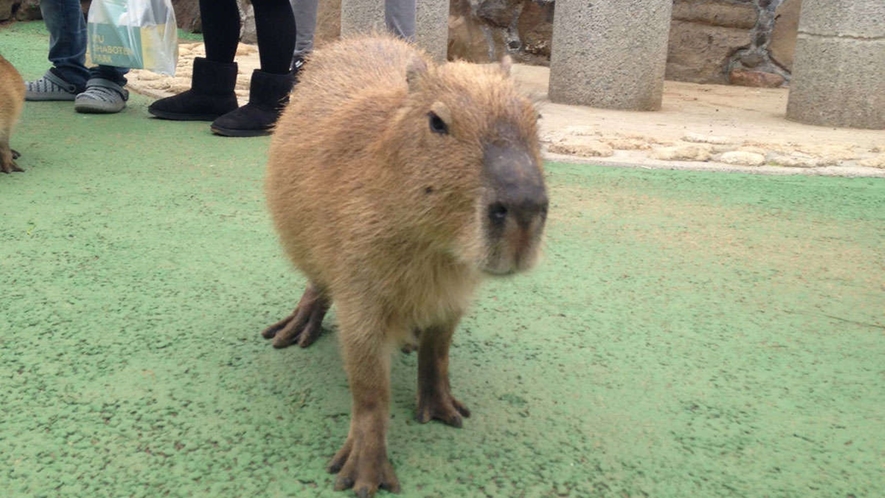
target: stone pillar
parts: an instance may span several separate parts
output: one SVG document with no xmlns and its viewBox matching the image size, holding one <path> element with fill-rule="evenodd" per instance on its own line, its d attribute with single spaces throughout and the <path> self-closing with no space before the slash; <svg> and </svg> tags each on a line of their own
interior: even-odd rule
<svg viewBox="0 0 885 498">
<path fill-rule="evenodd" d="M 417 2 L 417 10 L 415 32 L 416 44 L 425 50 L 438 62 L 444 62 L 447 55 L 449 0 L 411 0 Z M 373 30 L 383 32 L 385 28 L 385 0 L 345 0 L 341 0 L 341 33 L 343 37 L 349 34 L 372 32 Z M 386 0 L 403 4 L 408 4 L 410 0 Z"/>
<path fill-rule="evenodd" d="M 384 0 L 341 0 L 341 35 L 342 37 L 354 34 L 385 30 L 384 11 Z"/>
<path fill-rule="evenodd" d="M 660 109 L 661 105 L 673 0 L 557 0 L 554 16 L 549 88 L 549 97 L 553 102 L 615 109 L 647 111 Z"/>
<path fill-rule="evenodd" d="M 803 0 L 800 17 L 787 112 L 788 119 L 814 125 L 878 129 L 885 129 L 885 0 Z"/>
<path fill-rule="evenodd" d="M 416 34 L 417 44 L 427 51 L 436 62 L 441 63 L 447 61 L 448 41 L 448 23 L 450 4 L 449 0 L 417 0 L 417 11 Z"/>
</svg>

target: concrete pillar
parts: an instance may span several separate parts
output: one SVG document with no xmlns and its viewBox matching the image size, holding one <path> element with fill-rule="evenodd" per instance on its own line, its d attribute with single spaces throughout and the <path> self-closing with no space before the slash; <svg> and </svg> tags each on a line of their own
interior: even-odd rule
<svg viewBox="0 0 885 498">
<path fill-rule="evenodd" d="M 341 0 L 341 37 L 350 35 L 375 31 L 385 31 L 384 10 L 384 0 Z"/>
<path fill-rule="evenodd" d="M 448 24 L 450 5 L 450 0 L 417 0 L 417 11 L 416 36 L 417 44 L 430 54 L 433 59 L 439 63 L 445 62 L 447 58 L 449 29 Z"/>
<path fill-rule="evenodd" d="M 787 112 L 788 119 L 814 125 L 878 129 L 885 129 L 885 0 L 803 0 L 800 17 Z"/>
<path fill-rule="evenodd" d="M 402 8 L 407 8 L 417 2 L 417 9 L 414 30 L 416 44 L 425 50 L 438 62 L 445 62 L 447 54 L 449 0 L 386 0 L 389 4 Z M 341 33 L 343 37 L 351 34 L 385 30 L 385 0 L 341 0 Z M 410 26 L 402 26 L 408 30 Z"/>
<path fill-rule="evenodd" d="M 557 0 L 554 16 L 549 88 L 549 97 L 553 102 L 613 109 L 649 111 L 660 109 L 661 105 L 673 0 Z"/>
</svg>

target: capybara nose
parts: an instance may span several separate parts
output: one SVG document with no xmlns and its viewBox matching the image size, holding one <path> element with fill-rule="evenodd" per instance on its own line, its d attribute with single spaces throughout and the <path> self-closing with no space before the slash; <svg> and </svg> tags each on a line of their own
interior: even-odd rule
<svg viewBox="0 0 885 498">
<path fill-rule="evenodd" d="M 533 189 L 529 192 L 516 192 L 504 196 L 504 200 L 497 200 L 488 205 L 488 215 L 492 225 L 503 225 L 507 221 L 508 217 L 513 219 L 520 227 L 527 228 L 538 218 L 543 222 L 546 218 L 548 206 L 548 200 L 546 194 L 543 190 Z"/>
<path fill-rule="evenodd" d="M 484 152 L 484 166 L 487 184 L 492 194 L 488 200 L 488 216 L 493 225 L 502 225 L 509 219 L 513 219 L 518 225 L 526 228 L 540 217 L 542 221 L 546 218 L 548 200 L 541 170 L 535 159 L 524 147 L 512 143 L 494 144 L 486 145 Z"/>
</svg>

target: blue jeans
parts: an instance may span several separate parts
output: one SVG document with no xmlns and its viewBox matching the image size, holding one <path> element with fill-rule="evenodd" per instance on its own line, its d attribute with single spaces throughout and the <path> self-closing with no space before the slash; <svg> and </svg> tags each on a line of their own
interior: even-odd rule
<svg viewBox="0 0 885 498">
<path fill-rule="evenodd" d="M 83 91 L 89 78 L 103 78 L 122 86 L 126 84 L 125 76 L 129 69 L 109 66 L 98 66 L 91 68 L 85 67 L 85 56 L 87 45 L 87 32 L 86 23 L 81 9 L 80 0 L 41 0 L 40 7 L 45 24 L 50 34 L 50 45 L 48 58 L 53 64 L 53 72 L 67 82 L 77 86 L 78 91 Z"/>
</svg>

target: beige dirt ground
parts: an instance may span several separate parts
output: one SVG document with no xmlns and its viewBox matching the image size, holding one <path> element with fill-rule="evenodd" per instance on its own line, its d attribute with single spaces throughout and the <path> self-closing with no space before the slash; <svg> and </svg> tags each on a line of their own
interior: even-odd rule
<svg viewBox="0 0 885 498">
<path fill-rule="evenodd" d="M 548 68 L 533 66 L 515 65 L 512 73 L 522 89 L 536 100 L 541 114 L 541 133 L 546 155 L 551 160 L 576 161 L 647 168 L 694 169 L 756 172 L 774 174 L 808 174 L 885 177 L 885 130 L 863 130 L 809 126 L 785 120 L 788 89 L 763 89 L 718 85 L 703 85 L 666 81 L 664 87 L 663 109 L 657 112 L 615 111 L 551 103 L 547 97 Z M 186 43 L 181 45 L 176 77 L 163 76 L 145 71 L 133 71 L 130 75 L 130 89 L 159 99 L 189 89 L 193 57 L 205 55 L 202 43 Z M 242 104 L 247 101 L 250 74 L 259 66 L 257 47 L 241 43 L 237 57 L 239 72 L 237 92 Z"/>
</svg>

